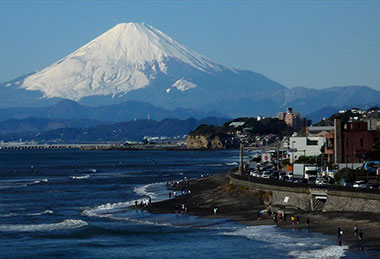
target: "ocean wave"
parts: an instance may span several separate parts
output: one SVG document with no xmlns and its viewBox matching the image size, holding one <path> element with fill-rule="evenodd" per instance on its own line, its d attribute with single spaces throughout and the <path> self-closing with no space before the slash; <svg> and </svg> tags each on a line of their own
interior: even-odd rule
<svg viewBox="0 0 380 259">
<path fill-rule="evenodd" d="M 277 247 L 279 243 L 283 247 L 287 247 L 292 250 L 289 255 L 294 256 L 300 258 L 338 258 L 344 255 L 344 252 L 347 247 L 339 246 L 328 246 L 321 244 L 327 240 L 325 238 L 313 237 L 302 237 L 301 239 L 299 235 L 295 235 L 286 231 L 279 230 L 276 226 L 268 225 L 263 226 L 254 226 L 244 227 L 233 231 L 218 233 L 222 235 L 240 236 L 257 241 L 268 243 L 276 247 Z M 310 248 L 306 251 L 303 249 Z"/>
<path fill-rule="evenodd" d="M 15 213 L 9 213 L 7 214 L 0 214 L 0 217 L 12 217 L 20 215 L 21 214 Z"/>
<path fill-rule="evenodd" d="M 83 210 L 81 214 L 87 216 L 107 217 L 107 213 L 111 212 L 111 211 L 116 209 L 127 208 L 133 205 L 134 205 L 135 201 L 125 201 L 127 202 L 110 203 L 104 204 L 91 208 Z"/>
<path fill-rule="evenodd" d="M 127 208 L 134 205 L 136 200 L 131 200 L 129 201 L 113 203 L 107 203 L 83 210 L 81 214 L 85 216 L 105 217 L 109 217 L 113 214 L 118 212 L 118 210 Z M 165 199 L 167 194 L 166 191 L 166 182 L 158 182 L 144 185 L 142 186 L 136 187 L 132 190 L 137 194 L 138 194 L 144 198 L 148 196 L 158 201 Z M 152 189 L 155 191 L 148 191 L 148 189 Z"/>
<path fill-rule="evenodd" d="M 232 162 L 230 163 L 224 163 L 229 166 L 235 166 L 239 164 L 236 162 Z"/>
<path fill-rule="evenodd" d="M 303 258 L 307 259 L 312 258 L 340 258 L 344 256 L 345 254 L 345 250 L 347 250 L 349 246 L 343 246 L 331 245 L 333 246 L 329 246 L 319 249 L 317 249 L 305 251 L 291 251 L 288 255 L 298 258 Z"/>
<path fill-rule="evenodd" d="M 161 188 L 159 187 L 166 186 L 166 182 L 156 182 L 158 183 L 154 183 L 143 185 L 144 186 L 135 187 L 133 191 L 138 194 L 142 196 L 148 196 L 152 198 L 153 199 L 157 199 L 158 193 L 153 191 L 148 191 L 148 188 L 152 188 L 152 189 L 156 187 Z"/>
<path fill-rule="evenodd" d="M 45 210 L 45 211 L 34 213 L 30 213 L 26 215 L 30 216 L 34 216 L 47 214 L 51 214 L 55 213 L 51 210 Z"/>
<path fill-rule="evenodd" d="M 90 175 L 86 174 L 88 175 L 82 175 L 74 176 L 70 176 L 71 179 L 86 179 L 90 177 Z"/>
<path fill-rule="evenodd" d="M 82 220 L 66 219 L 61 222 L 48 224 L 24 224 L 4 225 L 0 225 L 0 231 L 13 231 L 24 232 L 45 231 L 59 230 L 72 229 L 79 228 L 88 225 L 88 223 L 87 222 Z"/>
<path fill-rule="evenodd" d="M 0 181 L 0 189 L 7 189 L 25 187 L 29 187 L 27 186 L 43 183 L 47 183 L 48 181 L 47 177 L 42 179 L 20 179 L 6 180 Z"/>
<path fill-rule="evenodd" d="M 32 183 L 26 185 L 35 184 L 44 183 L 48 182 L 48 179 L 44 178 L 44 179 L 37 180 Z"/>
</svg>

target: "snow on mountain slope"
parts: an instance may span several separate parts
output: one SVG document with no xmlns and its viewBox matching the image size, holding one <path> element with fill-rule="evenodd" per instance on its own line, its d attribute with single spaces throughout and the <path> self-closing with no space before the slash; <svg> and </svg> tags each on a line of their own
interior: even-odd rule
<svg viewBox="0 0 380 259">
<path fill-rule="evenodd" d="M 182 78 L 182 79 L 177 80 L 172 86 L 183 92 L 189 89 L 197 87 L 197 85 L 196 84 Z M 171 90 L 171 88 L 169 88 L 166 90 L 168 94 Z"/>
<path fill-rule="evenodd" d="M 224 70 L 233 70 L 218 64 L 184 47 L 157 29 L 143 23 L 121 23 L 98 37 L 71 54 L 39 72 L 29 76 L 24 80 L 22 88 L 29 90 L 40 90 L 44 96 L 49 98 L 56 97 L 65 98 L 77 101 L 86 96 L 103 95 L 123 95 L 133 90 L 144 88 L 152 82 L 158 73 L 167 74 L 168 64 L 171 59 L 184 63 L 204 73 L 212 74 Z M 181 91 L 185 91 L 198 85 L 180 78 L 174 79 L 172 87 L 175 87 Z"/>
</svg>

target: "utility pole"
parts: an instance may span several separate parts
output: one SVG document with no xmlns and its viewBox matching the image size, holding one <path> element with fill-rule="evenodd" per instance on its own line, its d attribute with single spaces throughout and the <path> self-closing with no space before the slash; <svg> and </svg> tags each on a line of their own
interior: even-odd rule
<svg viewBox="0 0 380 259">
<path fill-rule="evenodd" d="M 243 156 L 243 144 L 240 140 L 240 161 L 239 170 L 241 174 L 242 176 L 244 172 Z"/>
<path fill-rule="evenodd" d="M 277 170 L 280 171 L 280 154 L 279 150 L 280 146 L 280 142 L 278 139 L 277 146 Z"/>
</svg>

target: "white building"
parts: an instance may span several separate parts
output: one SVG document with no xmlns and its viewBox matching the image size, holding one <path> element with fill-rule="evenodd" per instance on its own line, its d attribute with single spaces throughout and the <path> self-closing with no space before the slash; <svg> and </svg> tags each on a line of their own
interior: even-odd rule
<svg viewBox="0 0 380 259">
<path fill-rule="evenodd" d="M 288 146 L 290 151 L 290 162 L 292 163 L 296 160 L 301 156 L 317 156 L 321 154 L 322 154 L 321 149 L 321 147 L 325 144 L 326 140 L 325 137 L 317 136 L 311 136 L 309 137 L 290 137 Z"/>
</svg>

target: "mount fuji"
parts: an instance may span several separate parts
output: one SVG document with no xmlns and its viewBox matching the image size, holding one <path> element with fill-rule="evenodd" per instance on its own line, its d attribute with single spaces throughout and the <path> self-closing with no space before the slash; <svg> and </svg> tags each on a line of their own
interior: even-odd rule
<svg viewBox="0 0 380 259">
<path fill-rule="evenodd" d="M 121 23 L 50 66 L 38 72 L 30 74 L 0 85 L 0 108 L 19 107 L 38 107 L 55 105 L 64 99 L 75 101 L 86 106 L 114 105 L 129 101 L 146 103 L 169 110 L 174 110 L 178 108 L 193 109 L 207 112 L 214 111 L 230 116 L 272 115 L 285 109 L 289 105 L 301 112 L 310 112 L 332 104 L 335 97 L 349 92 L 350 97 L 346 102 L 340 101 L 339 105 L 361 104 L 370 102 L 375 103 L 380 99 L 380 92 L 366 87 L 351 87 L 343 89 L 338 88 L 319 90 L 303 88 L 289 89 L 261 74 L 250 71 L 234 69 L 217 63 L 183 46 L 160 31 L 144 23 Z M 330 100 L 326 105 L 323 100 Z"/>
</svg>

